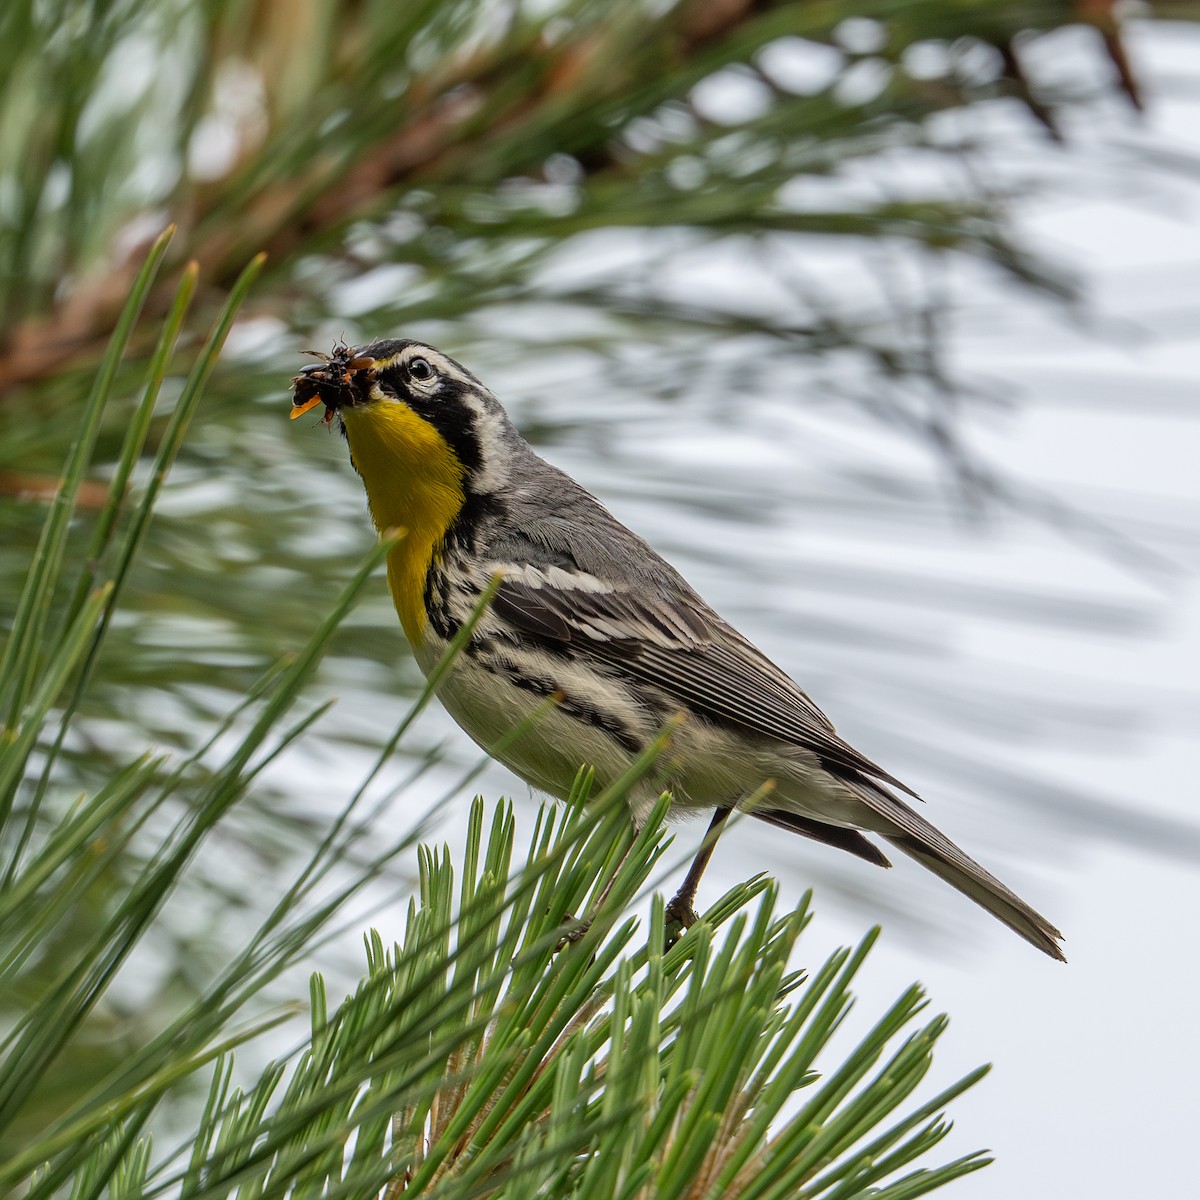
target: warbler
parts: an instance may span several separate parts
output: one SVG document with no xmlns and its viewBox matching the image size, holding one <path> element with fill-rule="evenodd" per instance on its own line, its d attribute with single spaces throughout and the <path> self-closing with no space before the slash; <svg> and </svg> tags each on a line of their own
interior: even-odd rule
<svg viewBox="0 0 1200 1200">
<path fill-rule="evenodd" d="M 749 804 L 751 816 L 886 867 L 891 865 L 868 833 L 912 857 L 1048 955 L 1063 960 L 1058 930 L 915 811 L 916 793 L 841 739 L 825 715 L 793 680 L 712 609 L 669 564 L 578 483 L 534 453 L 491 391 L 456 360 L 417 340 L 385 339 L 357 348 L 341 345 L 294 377 L 293 418 L 324 404 L 323 420 L 344 434 L 378 532 L 404 531 L 387 556 L 387 580 L 405 635 L 423 672 L 431 672 L 491 586 L 496 591 L 438 688 L 439 699 L 468 735 L 535 788 L 566 798 L 582 764 L 591 767 L 600 786 L 619 778 L 671 722 L 676 722 L 658 774 L 637 786 L 631 797 L 634 820 L 642 821 L 665 788 L 673 810 L 714 810 L 710 831 L 668 913 L 681 926 L 695 920 L 694 897 L 716 838 L 729 812 Z"/>
</svg>

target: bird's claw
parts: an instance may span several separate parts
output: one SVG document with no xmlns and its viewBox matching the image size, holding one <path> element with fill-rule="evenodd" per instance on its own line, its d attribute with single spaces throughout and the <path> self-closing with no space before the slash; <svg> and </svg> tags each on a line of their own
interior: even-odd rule
<svg viewBox="0 0 1200 1200">
<path fill-rule="evenodd" d="M 670 949 L 699 918 L 689 897 L 676 895 L 667 905 L 665 911 L 665 927 L 664 952 Z"/>
<path fill-rule="evenodd" d="M 569 913 L 564 916 L 562 924 L 568 927 L 557 942 L 554 949 L 555 954 L 562 952 L 567 946 L 575 944 L 583 938 L 591 927 L 591 920 L 581 921 Z"/>
</svg>

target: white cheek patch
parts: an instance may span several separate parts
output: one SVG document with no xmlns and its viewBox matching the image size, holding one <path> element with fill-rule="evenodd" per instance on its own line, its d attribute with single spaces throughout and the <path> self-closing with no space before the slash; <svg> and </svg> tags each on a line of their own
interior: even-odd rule
<svg viewBox="0 0 1200 1200">
<path fill-rule="evenodd" d="M 508 462 L 509 454 L 505 444 L 505 421 L 499 414 L 490 410 L 474 397 L 469 397 L 469 401 L 474 417 L 474 434 L 480 450 L 480 466 L 474 473 L 471 483 L 472 489 L 479 493 L 494 493 L 509 483 L 510 473 Z"/>
</svg>

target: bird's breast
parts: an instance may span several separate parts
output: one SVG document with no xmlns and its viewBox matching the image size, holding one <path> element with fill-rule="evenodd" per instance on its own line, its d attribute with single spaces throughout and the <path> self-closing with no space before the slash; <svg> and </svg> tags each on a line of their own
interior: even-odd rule
<svg viewBox="0 0 1200 1200">
<path fill-rule="evenodd" d="M 446 534 L 464 507 L 464 465 L 437 430 L 402 403 L 378 402 L 344 410 L 342 415 L 354 467 L 363 480 L 374 525 L 382 536 L 399 535 L 399 541 L 388 554 L 387 579 L 394 604 L 410 643 L 415 646 L 424 638 L 427 621 L 424 602 L 426 580 L 445 542 Z"/>
</svg>

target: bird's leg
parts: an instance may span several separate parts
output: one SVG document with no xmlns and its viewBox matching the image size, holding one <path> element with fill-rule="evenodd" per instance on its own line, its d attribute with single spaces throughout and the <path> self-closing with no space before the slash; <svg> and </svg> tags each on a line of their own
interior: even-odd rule
<svg viewBox="0 0 1200 1200">
<path fill-rule="evenodd" d="M 701 879 L 710 859 L 725 822 L 732 812 L 732 807 L 718 807 L 715 811 L 705 836 L 680 888 L 665 909 L 666 925 L 666 944 L 668 949 L 698 918 L 693 905 Z"/>
</svg>

